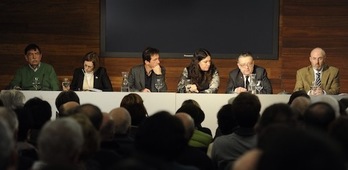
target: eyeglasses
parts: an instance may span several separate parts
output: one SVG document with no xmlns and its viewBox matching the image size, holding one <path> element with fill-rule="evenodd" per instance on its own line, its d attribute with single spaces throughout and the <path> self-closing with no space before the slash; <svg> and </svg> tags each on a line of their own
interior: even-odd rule
<svg viewBox="0 0 348 170">
<path fill-rule="evenodd" d="M 249 68 L 253 66 L 253 63 L 246 63 L 240 64 L 241 63 L 237 64 L 241 67 L 248 67 Z"/>
</svg>

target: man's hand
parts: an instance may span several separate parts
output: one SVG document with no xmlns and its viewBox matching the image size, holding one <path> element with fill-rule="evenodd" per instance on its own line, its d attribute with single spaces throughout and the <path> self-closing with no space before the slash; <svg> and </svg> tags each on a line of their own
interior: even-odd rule
<svg viewBox="0 0 348 170">
<path fill-rule="evenodd" d="M 142 92 L 152 92 L 148 89 L 146 88 L 141 91 Z"/>
<path fill-rule="evenodd" d="M 238 94 L 242 92 L 246 92 L 248 90 L 245 88 L 241 87 L 237 87 L 234 92 Z"/>
<path fill-rule="evenodd" d="M 153 68 L 153 72 L 157 75 L 161 75 L 162 74 L 160 65 L 158 65 Z"/>
</svg>

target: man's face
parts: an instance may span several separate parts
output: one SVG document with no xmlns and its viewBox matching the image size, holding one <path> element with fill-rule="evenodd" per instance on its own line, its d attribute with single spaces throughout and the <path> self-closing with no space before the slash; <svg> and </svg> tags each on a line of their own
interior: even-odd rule
<svg viewBox="0 0 348 170">
<path fill-rule="evenodd" d="M 42 55 L 39 51 L 38 49 L 31 49 L 33 50 L 29 50 L 25 56 L 26 61 L 33 67 L 36 68 L 40 63 L 42 56 Z"/>
<path fill-rule="evenodd" d="M 203 71 L 208 71 L 210 67 L 211 63 L 211 57 L 209 56 L 205 57 L 207 58 L 202 59 L 199 63 L 200 69 Z"/>
<path fill-rule="evenodd" d="M 253 57 L 247 56 L 245 57 L 241 57 L 238 59 L 238 63 L 237 64 L 239 68 L 243 75 L 247 75 L 252 74 L 254 66 L 254 62 L 252 58 Z"/>
<path fill-rule="evenodd" d="M 145 60 L 145 64 L 151 68 L 153 68 L 160 64 L 159 58 L 159 54 L 154 54 L 151 56 L 151 60 L 149 61 Z"/>
<path fill-rule="evenodd" d="M 310 55 L 309 59 L 313 68 L 317 70 L 321 70 L 323 65 L 325 62 L 325 56 L 324 56 L 322 51 L 319 49 L 314 49 L 310 54 Z"/>
</svg>

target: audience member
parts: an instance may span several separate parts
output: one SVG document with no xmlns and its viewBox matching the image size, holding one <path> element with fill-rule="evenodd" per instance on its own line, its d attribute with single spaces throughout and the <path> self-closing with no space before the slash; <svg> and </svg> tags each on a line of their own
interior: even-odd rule
<svg viewBox="0 0 348 170">
<path fill-rule="evenodd" d="M 193 134 L 190 140 L 189 141 L 189 145 L 195 147 L 200 148 L 205 154 L 209 145 L 212 141 L 212 134 L 210 129 L 205 127 L 202 127 L 201 123 L 204 121 L 205 117 L 205 116 L 204 112 L 200 108 L 193 104 L 187 104 L 182 106 L 175 112 L 178 113 L 182 112 L 191 116 L 194 121 L 195 129 Z"/>
<path fill-rule="evenodd" d="M 326 132 L 328 132 L 328 129 L 331 123 L 336 119 L 334 110 L 328 103 L 322 102 L 317 102 L 310 105 L 305 112 L 303 118 L 304 124 L 305 124 L 307 128 L 312 128 Z"/>
<path fill-rule="evenodd" d="M 340 148 L 344 153 L 346 164 L 348 164 L 348 138 L 347 134 L 348 128 L 348 117 L 342 116 L 338 118 L 333 121 L 329 129 L 329 133 L 332 138 L 338 142 Z"/>
<path fill-rule="evenodd" d="M 182 106 L 187 104 L 191 104 L 195 105 L 200 108 L 201 108 L 199 104 L 196 100 L 190 99 L 185 100 L 182 104 Z"/>
<path fill-rule="evenodd" d="M 140 92 L 165 92 L 167 91 L 167 87 L 165 79 L 166 73 L 166 69 L 162 66 L 160 64 L 159 57 L 160 59 L 159 51 L 158 49 L 150 47 L 148 47 L 143 51 L 142 56 L 143 64 L 135 66 L 131 69 L 128 76 L 128 80 L 130 89 L 130 91 L 135 92 L 139 91 Z M 156 80 L 162 82 L 163 86 L 163 87 L 158 90 L 155 87 Z"/>
<path fill-rule="evenodd" d="M 59 107 L 58 112 L 56 116 L 56 118 L 62 117 L 66 117 L 72 114 L 73 114 L 74 110 L 78 107 L 81 105 L 80 104 L 74 101 L 71 101 L 67 102 L 63 104 Z"/>
<path fill-rule="evenodd" d="M 80 67 L 75 69 L 73 74 L 73 78 L 71 83 L 70 86 L 65 89 L 63 85 L 63 90 L 67 90 L 71 89 L 75 91 L 94 91 L 98 90 L 107 91 L 113 91 L 113 88 L 110 80 L 106 70 L 104 67 L 100 67 L 99 64 L 99 57 L 97 53 L 92 51 L 93 52 L 88 52 L 83 58 L 83 67 Z"/>
<path fill-rule="evenodd" d="M 307 170 L 311 169 L 330 170 L 346 170 L 344 160 L 341 152 L 334 141 L 326 135 L 322 133 L 318 133 L 315 131 L 300 129 L 281 125 L 274 125 L 267 128 L 261 136 L 259 134 L 258 147 L 261 151 L 261 154 L 258 159 L 257 170 Z"/>
<path fill-rule="evenodd" d="M 290 105 L 290 107 L 293 111 L 295 118 L 296 119 L 300 121 L 304 120 L 303 119 L 303 115 L 305 111 L 311 103 L 311 102 L 310 98 L 305 97 L 301 96 L 299 96 L 294 99 Z"/>
<path fill-rule="evenodd" d="M 255 65 L 254 64 L 253 56 L 251 53 L 247 52 L 239 55 L 237 62 L 237 64 L 238 68 L 235 69 L 230 72 L 227 86 L 226 93 L 239 93 L 248 91 L 248 82 L 250 82 L 250 74 L 256 74 L 256 81 L 261 81 L 262 89 L 260 92 L 263 94 L 272 94 L 272 88 L 270 80 L 268 79 L 266 70 L 262 67 Z"/>
<path fill-rule="evenodd" d="M 56 118 L 61 117 L 59 116 L 63 117 L 67 115 L 67 114 L 63 112 L 67 112 L 70 108 L 74 108 L 76 106 L 76 102 L 79 106 L 80 104 L 80 100 L 78 96 L 75 91 L 69 90 L 66 91 L 63 91 L 59 93 L 55 100 L 55 105 L 57 109 Z M 66 105 L 62 107 L 61 106 L 69 102 L 75 102 Z"/>
<path fill-rule="evenodd" d="M 311 99 L 312 103 L 320 102 L 324 102 L 328 104 L 333 108 L 335 112 L 335 116 L 336 118 L 340 116 L 340 108 L 339 103 L 337 99 L 330 95 L 322 95 L 318 96 L 312 96 Z"/>
<path fill-rule="evenodd" d="M 222 135 L 227 135 L 232 133 L 238 128 L 238 124 L 236 118 L 235 113 L 232 109 L 232 104 L 226 104 L 221 107 L 217 114 L 217 117 L 218 127 L 216 131 L 214 139 Z"/>
<path fill-rule="evenodd" d="M 296 91 L 291 94 L 288 102 L 288 106 L 289 104 L 290 106 L 294 99 L 296 99 L 298 97 L 303 96 L 301 97 L 305 97 L 309 99 L 310 99 L 310 97 L 307 93 L 307 92 L 303 90 L 298 90 L 300 91 Z"/>
<path fill-rule="evenodd" d="M 116 151 L 118 153 L 124 157 L 129 157 L 133 154 L 135 149 L 134 146 L 134 139 L 132 138 L 130 133 L 131 129 L 131 117 L 129 113 L 125 108 L 121 107 L 114 109 L 110 111 L 109 115 L 111 116 L 111 120 L 113 121 L 115 126 L 113 130 L 114 132 L 113 141 L 115 141 L 119 146 Z"/>
<path fill-rule="evenodd" d="M 339 101 L 338 99 L 340 107 L 340 112 L 341 116 L 347 116 L 348 114 L 347 110 L 348 106 L 348 98 L 341 98 Z"/>
<path fill-rule="evenodd" d="M 236 120 L 239 126 L 234 132 L 228 135 L 224 135 L 216 138 L 213 145 L 212 152 L 212 158 L 213 162 L 219 170 L 231 167 L 236 160 L 244 153 L 249 150 L 256 147 L 257 141 L 257 137 L 255 132 L 254 127 L 258 120 L 260 115 L 261 104 L 257 96 L 250 93 L 243 92 L 238 95 L 235 99 L 232 104 L 232 109 L 235 113 Z"/>
<path fill-rule="evenodd" d="M 15 90 L 3 90 L 0 92 L 0 96 L 2 103 L 3 101 L 3 106 L 10 109 L 15 111 L 22 108 L 24 105 L 24 101 L 25 97 L 23 93 L 21 91 Z"/>
<path fill-rule="evenodd" d="M 146 163 L 152 166 L 157 169 L 174 169 L 178 170 L 193 169 L 197 168 L 185 166 L 175 162 L 175 160 L 185 147 L 187 145 L 185 137 L 185 130 L 183 125 L 181 121 L 173 116 L 169 112 L 161 111 L 163 112 L 158 112 L 146 119 L 142 125 L 139 128 L 135 138 L 135 146 L 137 150 L 140 155 L 146 155 L 141 158 L 146 159 Z"/>
<path fill-rule="evenodd" d="M 48 102 L 36 97 L 30 99 L 25 103 L 23 108 L 25 113 L 29 115 L 32 120 L 32 126 L 30 131 L 30 135 L 29 142 L 35 146 L 37 146 L 37 139 L 41 129 L 46 122 L 50 121 L 52 114 L 52 110 L 50 105 Z"/>
<path fill-rule="evenodd" d="M 271 125 L 276 124 L 280 124 L 291 127 L 296 127 L 297 125 L 297 121 L 295 115 L 289 105 L 284 103 L 277 103 L 269 106 L 264 110 L 255 128 L 257 133 L 260 134 L 266 128 Z"/>
<path fill-rule="evenodd" d="M 74 169 L 83 169 L 79 163 L 79 157 L 81 153 L 84 141 L 83 132 L 81 127 L 76 121 L 71 118 L 62 118 L 47 123 L 43 128 L 38 139 L 39 161 L 34 163 L 32 170 L 40 170 L 49 165 L 59 165 L 71 167 L 74 167 Z"/>
<path fill-rule="evenodd" d="M 194 132 L 195 127 L 194 125 L 194 121 L 191 116 L 185 113 L 178 113 L 174 116 L 181 120 L 184 126 L 185 130 L 185 138 L 187 142 L 186 146 L 181 154 L 179 154 L 178 158 L 175 160 L 179 163 L 185 165 L 194 166 L 200 169 L 201 170 L 213 170 L 213 165 L 211 160 L 207 155 L 206 153 L 202 152 L 196 148 L 188 145 L 188 142 L 191 138 Z"/>
<path fill-rule="evenodd" d="M 6 122 L 2 119 L 0 119 L 0 140 L 1 138 L 0 147 L 0 169 L 7 170 L 9 170 L 16 169 L 16 165 L 17 159 L 16 155 L 15 144 L 13 136 L 13 132 L 9 129 L 7 122 Z"/>
<path fill-rule="evenodd" d="M 241 156 L 237 159 L 233 165 L 233 167 L 229 170 L 257 170 L 257 167 L 258 161 L 262 153 L 263 152 L 259 149 L 252 149 L 246 152 Z"/>
<path fill-rule="evenodd" d="M 103 115 L 100 109 L 100 108 L 95 105 L 88 103 L 87 104 L 83 104 L 75 108 L 74 113 L 81 113 L 87 116 L 97 131 L 99 131 L 100 127 L 102 123 L 103 117 Z"/>
<path fill-rule="evenodd" d="M 24 56 L 29 65 L 27 65 L 22 67 L 17 70 L 15 75 L 10 84 L 10 88 L 26 90 L 51 90 L 55 91 L 59 90 L 58 79 L 55 71 L 53 67 L 47 63 L 41 62 L 42 57 L 42 53 L 40 47 L 35 44 L 28 44 L 24 50 Z M 33 82 L 37 78 L 38 86 L 36 87 L 33 86 Z"/>
<path fill-rule="evenodd" d="M 177 86 L 177 92 L 186 93 L 217 93 L 220 82 L 219 74 L 215 66 L 212 61 L 212 56 L 208 50 L 202 48 L 195 51 L 192 58 L 191 62 L 188 67 L 184 68 L 182 73 L 181 78 Z M 191 80 L 188 84 L 187 80 Z"/>
<path fill-rule="evenodd" d="M 135 93 L 129 93 L 128 95 L 124 96 L 120 104 L 120 107 L 124 107 L 129 113 L 131 117 L 131 136 L 134 137 L 136 133 L 137 129 L 137 128 L 148 116 L 147 110 L 146 109 L 143 103 L 143 100 L 140 95 L 139 95 Z"/>
<path fill-rule="evenodd" d="M 328 94 L 333 95 L 338 94 L 340 90 L 339 75 L 339 69 L 333 66 L 329 66 L 326 62 L 326 55 L 325 51 L 321 48 L 317 47 L 312 50 L 310 54 L 309 60 L 312 65 L 299 69 L 296 74 L 296 82 L 295 86 L 294 91 L 303 90 L 307 92 L 312 95 L 317 95 Z"/>
</svg>

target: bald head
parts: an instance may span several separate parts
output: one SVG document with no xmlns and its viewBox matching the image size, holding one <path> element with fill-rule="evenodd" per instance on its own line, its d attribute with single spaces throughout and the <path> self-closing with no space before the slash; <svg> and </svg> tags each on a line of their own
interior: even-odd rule
<svg viewBox="0 0 348 170">
<path fill-rule="evenodd" d="M 195 126 L 194 125 L 194 121 L 191 116 L 186 113 L 182 112 L 178 112 L 180 113 L 176 113 L 175 116 L 176 117 L 180 120 L 181 120 L 184 126 L 185 130 L 185 138 L 189 140 L 192 136 L 194 131 Z"/>
<path fill-rule="evenodd" d="M 70 112 L 81 104 L 77 103 L 79 102 L 74 101 L 70 101 L 68 102 L 67 102 L 63 104 L 59 107 L 59 115 L 60 117 L 64 117 L 69 116 Z"/>
<path fill-rule="evenodd" d="M 128 133 L 131 126 L 131 117 L 129 113 L 126 109 L 122 107 L 119 107 L 112 110 L 111 110 L 109 114 L 115 125 L 115 134 L 126 134 Z"/>
<path fill-rule="evenodd" d="M 305 111 L 311 103 L 311 100 L 309 98 L 301 96 L 300 96 L 296 98 L 295 98 L 290 105 L 290 106 L 295 112 L 299 114 L 298 116 L 302 116 Z"/>
</svg>

